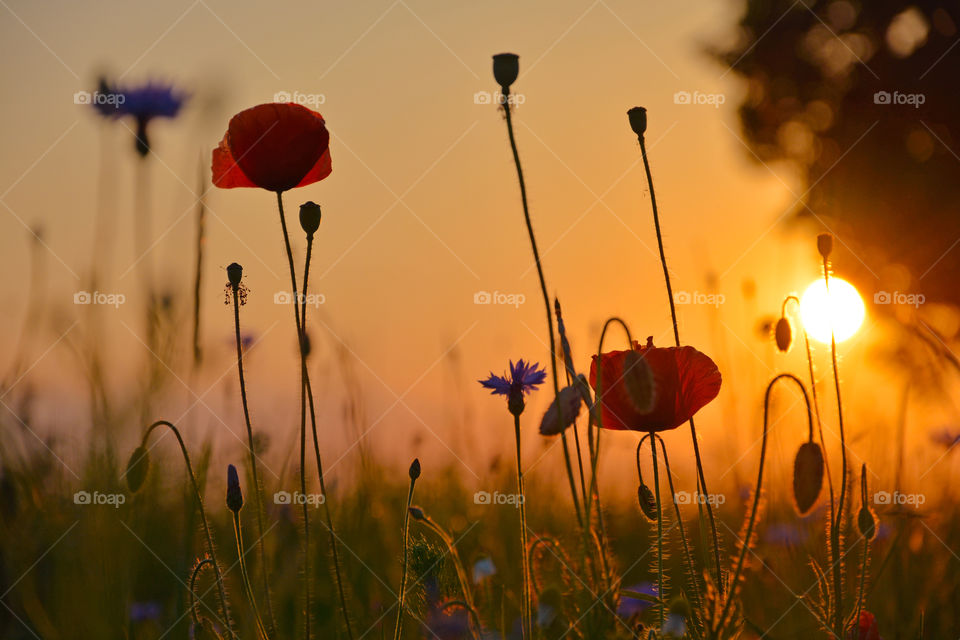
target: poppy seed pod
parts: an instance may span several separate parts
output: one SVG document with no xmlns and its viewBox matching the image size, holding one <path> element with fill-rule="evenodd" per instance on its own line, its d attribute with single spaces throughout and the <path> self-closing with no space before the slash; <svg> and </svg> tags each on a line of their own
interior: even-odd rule
<svg viewBox="0 0 960 640">
<path fill-rule="evenodd" d="M 409 467 L 409 476 L 411 480 L 416 480 L 420 477 L 421 473 L 421 465 L 419 459 L 416 457 Z"/>
<path fill-rule="evenodd" d="M 822 489 L 824 470 L 824 461 L 822 452 L 820 447 L 816 442 L 808 441 L 801 446 L 795 458 L 794 466 L 793 489 L 796 509 L 801 516 L 808 514 L 816 503 Z"/>
<path fill-rule="evenodd" d="M 501 53 L 493 56 L 493 70 L 495 79 L 501 87 L 504 94 L 508 93 L 510 87 L 517 78 L 519 71 L 519 56 L 511 53 Z"/>
<path fill-rule="evenodd" d="M 646 484 L 641 482 L 638 488 L 638 499 L 641 510 L 646 518 L 653 523 L 657 520 L 657 514 L 656 499 L 651 489 Z"/>
<path fill-rule="evenodd" d="M 790 350 L 792 343 L 792 328 L 788 319 L 783 315 L 778 321 L 775 327 L 775 339 L 777 347 L 780 351 L 785 353 Z"/>
<path fill-rule="evenodd" d="M 227 470 L 227 482 L 226 503 L 228 508 L 235 513 L 239 513 L 243 505 L 243 498 L 237 471 L 234 465 L 230 464 Z"/>
<path fill-rule="evenodd" d="M 147 450 L 142 446 L 138 446 L 134 451 L 129 459 L 127 466 L 125 475 L 127 484 L 131 492 L 136 493 L 142 486 L 145 480 L 149 466 L 149 458 Z"/>
<path fill-rule="evenodd" d="M 321 206 L 311 201 L 308 201 L 300 206 L 299 218 L 301 226 L 304 231 L 308 236 L 312 236 L 318 229 L 321 221 Z"/>
<path fill-rule="evenodd" d="M 829 233 L 822 233 L 817 236 L 817 243 L 818 251 L 823 258 L 825 259 L 829 258 L 833 248 L 833 236 Z"/>
<path fill-rule="evenodd" d="M 647 113 L 644 107 L 637 106 L 630 109 L 627 113 L 630 125 L 635 134 L 639 137 L 643 136 L 647 128 Z"/>
<path fill-rule="evenodd" d="M 226 269 L 230 285 L 235 288 L 239 286 L 241 281 L 243 267 L 239 264 L 235 262 L 229 265 Z"/>
</svg>

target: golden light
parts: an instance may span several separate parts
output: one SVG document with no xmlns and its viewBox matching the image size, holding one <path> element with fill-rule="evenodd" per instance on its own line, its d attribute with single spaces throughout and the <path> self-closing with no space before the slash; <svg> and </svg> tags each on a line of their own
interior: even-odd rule
<svg viewBox="0 0 960 640">
<path fill-rule="evenodd" d="M 831 328 L 837 343 L 850 338 L 860 328 L 865 316 L 865 306 L 856 288 L 844 279 L 830 277 L 829 294 L 825 282 L 822 278 L 815 281 L 808 287 L 801 297 L 800 308 L 801 319 L 806 330 L 810 336 L 821 342 L 831 343 Z"/>
</svg>

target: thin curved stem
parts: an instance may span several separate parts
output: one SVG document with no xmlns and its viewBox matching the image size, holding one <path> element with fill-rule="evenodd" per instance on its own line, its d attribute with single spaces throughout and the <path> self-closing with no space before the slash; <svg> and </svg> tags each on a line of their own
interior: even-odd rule
<svg viewBox="0 0 960 640">
<path fill-rule="evenodd" d="M 455 570 L 468 608 L 475 610 L 473 595 L 469 585 L 469 582 L 454 540 L 441 526 L 428 515 L 424 513 L 418 520 L 430 529 L 441 538 L 447 548 L 450 555 L 453 560 Z M 476 639 L 478 634 L 476 630 L 471 629 L 472 634 Z"/>
<path fill-rule="evenodd" d="M 395 627 L 394 640 L 399 640 L 401 634 L 403 613 L 405 605 L 406 579 L 408 567 L 408 547 L 409 525 L 409 512 L 413 497 L 416 479 L 411 477 L 404 517 L 403 532 L 403 543 L 402 568 L 398 604 L 397 618 Z"/>
<path fill-rule="evenodd" d="M 239 516 L 239 511 L 233 512 L 233 525 L 243 585 L 247 596 L 254 614 L 255 620 L 259 634 L 262 640 L 268 640 L 269 636 L 267 634 L 260 614 L 249 578 L 249 574 L 245 559 L 245 552 L 243 544 L 242 531 Z"/>
<path fill-rule="evenodd" d="M 660 258 L 665 281 L 676 347 L 680 347 L 678 324 L 671 284 L 663 243 L 653 181 L 646 149 L 644 137 L 641 133 L 638 137 L 640 146 L 651 199 L 652 208 Z M 716 568 L 717 587 L 721 596 L 724 592 L 724 584 L 719 549 L 719 538 L 712 506 L 708 500 L 706 504 L 713 542 L 713 549 Z M 703 495 L 709 496 L 693 416 L 689 421 L 692 440 L 698 474 L 698 480 Z"/>
<path fill-rule="evenodd" d="M 657 563 L 658 597 L 664 599 L 663 560 L 663 528 L 662 509 L 657 455 L 656 448 L 656 443 L 651 437 L 651 444 L 652 460 L 654 480 L 654 491 L 656 502 L 657 524 Z M 658 609 L 658 628 L 662 628 L 664 621 L 664 609 L 661 605 Z"/>
<path fill-rule="evenodd" d="M 277 626 L 272 607 L 264 540 L 262 490 L 258 472 L 252 427 L 248 405 L 243 364 L 243 353 L 240 329 L 239 300 L 239 286 L 232 286 L 232 292 L 239 382 L 241 394 L 242 405 L 247 433 L 250 464 L 254 489 L 258 539 L 255 544 L 259 547 L 259 552 L 264 593 L 267 604 L 267 608 L 272 630 L 276 633 Z"/>
<path fill-rule="evenodd" d="M 187 449 L 178 428 L 171 422 L 164 420 L 160 420 L 151 424 L 147 429 L 142 439 L 142 445 L 145 449 L 149 437 L 154 429 L 163 426 L 169 428 L 174 434 L 179 444 L 191 481 L 200 512 L 202 526 L 205 534 L 209 555 L 212 561 L 222 610 L 228 632 L 232 638 L 236 638 L 230 618 L 225 590 L 219 564 L 217 560 L 211 530 L 208 523 L 203 504 L 203 500 Z"/>
<path fill-rule="evenodd" d="M 306 471 L 305 467 L 306 433 L 306 425 L 305 358 L 303 352 L 303 336 L 297 302 L 299 301 L 292 251 L 286 224 L 282 200 L 282 192 L 277 191 L 277 202 L 291 279 L 292 297 L 295 302 L 293 306 L 297 335 L 298 349 L 300 357 L 300 482 L 301 494 L 304 498 L 302 506 L 302 512 L 304 523 L 304 542 L 303 546 L 304 562 L 304 588 L 305 606 L 304 613 L 305 639 L 309 640 L 311 636 L 310 631 L 311 603 L 310 582 L 311 578 L 310 559 L 309 507 L 305 498 L 306 494 Z"/>
<path fill-rule="evenodd" d="M 200 621 L 197 608 L 196 583 L 200 573 L 205 566 L 212 566 L 213 562 L 209 557 L 205 557 L 196 564 L 191 574 L 189 585 L 189 609 L 193 620 L 196 625 L 200 625 Z"/>
<path fill-rule="evenodd" d="M 800 389 L 804 398 L 808 421 L 808 430 L 812 432 L 812 415 L 810 402 L 806 389 L 801 380 L 792 374 L 782 373 L 774 377 L 767 387 L 764 400 L 764 411 L 762 441 L 756 488 L 748 522 L 735 569 L 732 575 L 731 589 L 718 620 L 720 625 L 724 625 L 728 613 L 733 601 L 742 572 L 746 555 L 749 548 L 755 525 L 760 502 L 762 498 L 762 485 L 768 439 L 769 409 L 771 394 L 776 383 L 782 379 L 793 381 Z"/>
<path fill-rule="evenodd" d="M 326 490 L 323 468 L 318 439 L 315 405 L 309 371 L 306 366 L 306 355 L 305 351 L 307 314 L 306 304 L 314 234 L 308 234 L 304 272 L 303 289 L 300 304 L 300 349 L 301 353 L 303 382 L 306 390 L 311 426 L 312 437 L 321 493 L 324 497 L 323 506 L 327 529 L 329 534 L 334 572 L 342 613 L 348 636 L 351 640 L 354 636 L 349 617 L 341 572 L 338 544 Z"/>
<path fill-rule="evenodd" d="M 552 314 L 541 261 L 529 213 L 524 177 L 516 143 L 514 133 L 509 98 L 509 88 L 504 88 L 503 93 L 503 105 L 511 148 L 518 176 L 524 217 L 537 269 L 542 294 L 545 306 L 550 348 L 550 358 L 553 388 L 558 409 L 562 414 L 562 408 L 558 399 L 559 391 L 556 361 L 556 350 Z M 581 512 L 579 500 L 574 479 L 568 443 L 565 432 L 561 432 L 561 440 L 563 449 L 568 480 L 578 520 L 581 526 L 589 526 L 589 518 L 584 518 Z"/>
</svg>

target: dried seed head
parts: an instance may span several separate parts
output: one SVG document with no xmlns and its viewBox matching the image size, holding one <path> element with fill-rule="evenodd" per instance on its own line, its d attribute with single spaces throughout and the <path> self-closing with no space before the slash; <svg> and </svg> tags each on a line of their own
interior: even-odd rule
<svg viewBox="0 0 960 640">
<path fill-rule="evenodd" d="M 139 446 L 133 452 L 128 462 L 125 475 L 127 485 L 131 492 L 136 493 L 142 486 L 146 478 L 149 467 L 149 458 L 147 450 L 143 446 Z"/>
<path fill-rule="evenodd" d="M 311 201 L 308 201 L 300 206 L 299 218 L 301 226 L 304 231 L 308 236 L 312 236 L 317 230 L 321 222 L 321 206 Z"/>
<path fill-rule="evenodd" d="M 630 398 L 639 413 L 648 413 L 654 409 L 656 392 L 652 369 L 643 355 L 636 351 L 632 350 L 626 353 L 624 361 L 624 369 L 623 378 L 624 384 Z"/>
<path fill-rule="evenodd" d="M 824 472 L 824 459 L 819 445 L 809 440 L 801 446 L 795 458 L 793 482 L 793 489 L 796 509 L 801 516 L 808 514 L 816 503 L 822 488 Z"/>
<path fill-rule="evenodd" d="M 785 353 L 790 350 L 792 343 L 792 328 L 790 322 L 786 316 L 782 316 L 778 321 L 775 327 L 775 339 L 777 347 L 780 351 Z"/>
<path fill-rule="evenodd" d="M 656 499 L 652 490 L 646 484 L 641 482 L 638 488 L 638 499 L 641 510 L 647 519 L 652 522 L 657 521 L 657 512 Z"/>
<path fill-rule="evenodd" d="M 495 79 L 501 87 L 504 94 L 508 93 L 510 87 L 517 78 L 519 71 L 519 56 L 512 53 L 502 53 L 493 56 L 493 71 Z"/>
<path fill-rule="evenodd" d="M 235 262 L 229 265 L 226 269 L 228 277 L 229 283 L 233 288 L 239 287 L 241 282 L 243 269 L 241 265 Z"/>
<path fill-rule="evenodd" d="M 419 459 L 415 458 L 411 464 L 409 468 L 409 476 L 411 480 L 416 480 L 420 477 L 421 473 L 421 465 Z"/>
<path fill-rule="evenodd" d="M 228 508 L 235 513 L 239 513 L 243 505 L 243 498 L 237 471 L 234 465 L 230 464 L 227 470 L 227 482 L 226 503 Z"/>
<path fill-rule="evenodd" d="M 833 236 L 829 233 L 822 233 L 817 236 L 817 243 L 818 251 L 824 259 L 828 259 L 833 250 Z"/>
<path fill-rule="evenodd" d="M 647 113 L 644 107 L 637 106 L 630 109 L 627 113 L 630 125 L 635 134 L 639 137 L 643 136 L 647 128 Z"/>
</svg>

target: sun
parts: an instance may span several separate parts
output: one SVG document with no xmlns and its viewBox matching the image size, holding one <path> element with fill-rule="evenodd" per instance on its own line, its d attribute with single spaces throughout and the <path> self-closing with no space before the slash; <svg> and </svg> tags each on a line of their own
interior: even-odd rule
<svg viewBox="0 0 960 640">
<path fill-rule="evenodd" d="M 819 279 L 810 284 L 802 296 L 800 304 L 801 319 L 806 330 L 811 337 L 823 343 L 831 343 L 831 328 L 837 343 L 850 338 L 861 326 L 865 316 L 865 307 L 860 295 L 854 286 L 843 279 L 831 277 L 828 291 L 824 279 Z"/>
</svg>

